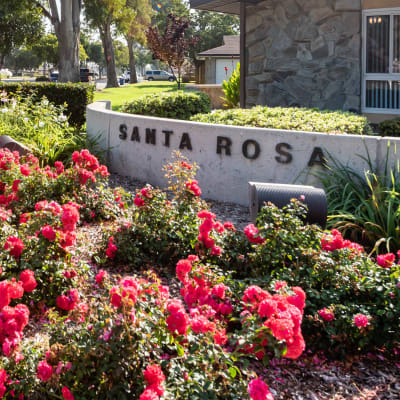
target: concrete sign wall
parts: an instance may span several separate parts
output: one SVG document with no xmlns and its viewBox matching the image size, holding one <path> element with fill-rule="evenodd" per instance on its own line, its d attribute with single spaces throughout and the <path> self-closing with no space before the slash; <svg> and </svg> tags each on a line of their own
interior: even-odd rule
<svg viewBox="0 0 400 400">
<path fill-rule="evenodd" d="M 400 139 L 368 136 L 342 135 L 268 129 L 236 127 L 134 115 L 110 111 L 111 106 L 110 102 L 97 102 L 87 106 L 87 131 L 90 138 L 98 138 L 100 148 L 108 151 L 108 165 L 111 171 L 124 176 L 130 176 L 163 188 L 166 184 L 161 168 L 170 158 L 172 150 L 179 150 L 192 161 L 196 161 L 200 167 L 197 177 L 205 198 L 248 205 L 248 181 L 306 184 L 318 185 L 315 173 L 322 168 L 324 158 L 330 155 L 342 163 L 350 166 L 360 172 L 369 167 L 364 158 L 369 156 L 373 164 L 383 168 L 388 152 L 390 161 L 394 166 L 398 159 L 396 149 Z"/>
</svg>

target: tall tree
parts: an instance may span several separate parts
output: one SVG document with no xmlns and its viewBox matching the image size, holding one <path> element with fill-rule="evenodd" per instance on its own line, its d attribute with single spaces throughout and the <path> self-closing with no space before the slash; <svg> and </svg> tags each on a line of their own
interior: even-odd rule
<svg viewBox="0 0 400 400">
<path fill-rule="evenodd" d="M 36 42 L 30 46 L 30 47 L 33 52 L 42 62 L 46 62 L 54 65 L 54 66 L 58 64 L 59 55 L 58 52 L 58 44 L 57 37 L 51 34 L 47 34 L 42 37 Z"/>
<path fill-rule="evenodd" d="M 37 9 L 27 0 L 22 0 L 18 1 L 12 0 L 0 0 L 0 69 L 4 68 L 3 67 L 5 57 L 10 54 L 13 50 L 18 48 L 24 44 L 28 44 L 38 39 L 42 32 L 42 25 L 41 16 Z"/>
<path fill-rule="evenodd" d="M 59 81 L 64 82 L 80 82 L 80 60 L 79 56 L 80 46 L 80 15 L 82 7 L 82 0 L 60 0 L 60 10 L 57 4 L 57 0 L 48 0 L 49 9 L 46 6 L 47 2 L 43 0 L 30 0 L 34 3 L 41 9 L 43 13 L 51 22 L 58 40 L 59 64 Z"/>
<path fill-rule="evenodd" d="M 94 43 L 89 43 L 88 47 L 87 48 L 87 52 L 89 59 L 89 61 L 91 61 L 97 64 L 99 68 L 99 78 L 101 78 L 102 72 L 106 65 L 104 56 L 103 51 L 103 47 L 101 43 L 100 42 L 96 42 Z"/>
<path fill-rule="evenodd" d="M 156 26 L 160 31 L 164 31 L 168 19 L 168 15 L 171 14 L 188 19 L 191 15 L 191 11 L 189 6 L 189 2 L 182 0 L 151 0 L 154 12 L 152 16 L 151 22 L 151 26 Z"/>
<path fill-rule="evenodd" d="M 200 11 L 194 11 L 191 15 L 190 34 L 200 37 L 200 39 L 194 46 L 190 48 L 189 53 L 190 58 L 194 61 L 197 54 L 203 51 L 219 46 L 223 44 L 223 35 L 238 35 L 240 26 L 239 19 L 237 16 L 207 11 Z"/>
<path fill-rule="evenodd" d="M 165 62 L 166 62 L 172 73 L 175 77 L 174 68 L 176 68 L 178 72 L 178 88 L 180 90 L 182 67 L 188 54 L 189 48 L 194 45 L 200 39 L 197 37 L 188 37 L 187 32 L 189 25 L 189 20 L 169 13 L 164 31 L 161 33 L 157 27 L 150 27 L 146 33 L 148 45 L 149 49 L 153 52 L 153 57 Z"/>
<path fill-rule="evenodd" d="M 126 0 L 126 7 L 130 9 L 131 13 L 124 17 L 119 23 L 119 28 L 123 34 L 127 42 L 129 54 L 130 83 L 137 83 L 137 77 L 135 59 L 135 45 L 139 44 L 144 45 L 146 44 L 146 37 L 145 32 L 151 22 L 151 18 L 153 11 L 149 0 Z"/>
<path fill-rule="evenodd" d="M 115 56 L 115 52 L 113 43 L 112 32 L 113 27 L 127 14 L 128 14 L 132 11 L 125 8 L 126 0 L 85 0 L 85 12 L 86 18 L 91 28 L 98 29 L 103 46 L 104 55 L 107 69 L 107 88 L 114 87 L 118 87 L 118 82 L 116 73 Z"/>
</svg>

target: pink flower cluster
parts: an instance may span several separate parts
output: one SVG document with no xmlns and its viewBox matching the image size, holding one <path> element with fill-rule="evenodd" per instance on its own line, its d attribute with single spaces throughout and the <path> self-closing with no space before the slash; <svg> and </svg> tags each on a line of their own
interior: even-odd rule
<svg viewBox="0 0 400 400">
<path fill-rule="evenodd" d="M 248 391 L 249 395 L 252 400 L 274 400 L 274 398 L 272 394 L 269 390 L 269 388 L 267 384 L 263 381 L 257 378 L 250 381 L 248 387 Z"/>
<path fill-rule="evenodd" d="M 185 183 L 185 186 L 188 192 L 197 197 L 201 195 L 202 193 L 202 192 L 197 180 L 190 180 Z"/>
<path fill-rule="evenodd" d="M 299 287 L 288 288 L 285 282 L 279 282 L 274 289 L 279 292 L 273 295 L 257 286 L 250 286 L 245 291 L 242 300 L 246 306 L 247 310 L 242 313 L 243 317 L 243 324 L 246 324 L 247 317 L 252 313 L 257 313 L 261 321 L 259 325 L 269 328 L 273 336 L 280 341 L 284 340 L 286 344 L 287 350 L 283 357 L 294 359 L 298 358 L 305 349 L 305 343 L 301 331 L 301 325 L 306 296 L 303 290 Z M 247 352 L 255 352 L 255 345 L 247 347 Z M 264 357 L 264 351 L 260 351 L 255 354 L 259 358 Z M 263 345 L 267 345 L 267 338 L 261 338 Z"/>
<path fill-rule="evenodd" d="M 258 228 L 253 224 L 250 224 L 244 228 L 244 232 L 246 236 L 250 242 L 256 244 L 260 244 L 264 243 L 265 239 L 261 238 L 263 237 L 258 236 L 259 232 Z"/>
<path fill-rule="evenodd" d="M 214 255 L 219 256 L 222 250 L 219 246 L 215 245 L 215 241 L 210 235 L 212 230 L 218 234 L 222 234 L 225 230 L 225 226 L 228 229 L 233 230 L 235 229 L 231 222 L 227 222 L 224 224 L 218 221 L 215 221 L 216 215 L 213 213 L 206 210 L 203 210 L 198 213 L 198 217 L 203 220 L 199 228 L 198 240 L 203 243 L 206 248 L 211 250 L 209 255 Z"/>
<path fill-rule="evenodd" d="M 324 251 L 332 251 L 345 248 L 348 248 L 356 252 L 360 253 L 364 251 L 363 247 L 356 243 L 349 240 L 344 239 L 339 231 L 335 229 L 331 230 L 331 234 L 326 235 L 325 234 L 321 240 L 321 246 Z"/>
<path fill-rule="evenodd" d="M 149 199 L 153 197 L 152 191 L 152 187 L 151 186 L 147 186 L 143 188 L 142 188 L 138 194 L 137 192 L 135 199 L 134 198 L 134 203 L 137 207 L 141 207 L 144 206 L 145 202 L 145 199 Z"/>
<path fill-rule="evenodd" d="M 63 310 L 68 311 L 69 311 L 73 310 L 76 306 L 79 299 L 79 294 L 77 290 L 78 289 L 71 289 L 64 294 L 57 297 L 56 302 L 57 306 Z"/>
<path fill-rule="evenodd" d="M 114 237 L 112 235 L 109 239 L 108 246 L 106 252 L 106 254 L 108 258 L 112 259 L 114 258 L 117 251 L 117 248 L 113 241 L 114 241 Z"/>
<path fill-rule="evenodd" d="M 318 313 L 321 317 L 324 320 L 328 322 L 333 321 L 335 317 L 334 312 L 326 308 L 324 308 L 320 310 L 319 309 Z"/>
<path fill-rule="evenodd" d="M 24 244 L 23 244 L 22 240 L 17 237 L 13 236 L 9 236 L 11 237 L 8 237 L 4 245 L 4 249 L 8 251 L 10 255 L 17 259 L 20 257 L 24 248 Z"/>
<path fill-rule="evenodd" d="M 119 281 L 118 286 L 113 286 L 110 290 L 110 301 L 112 305 L 118 308 L 124 305 L 132 308 L 135 304 L 139 295 L 141 294 L 140 289 L 140 281 L 132 277 L 124 277 Z"/>
<path fill-rule="evenodd" d="M 388 253 L 386 254 L 382 254 L 377 256 L 377 264 L 382 267 L 385 268 L 390 268 L 394 266 L 395 262 L 395 255 L 392 253 Z M 399 260 L 400 258 L 400 249 L 397 253 L 397 256 Z M 400 264 L 400 261 L 397 263 Z"/>
<path fill-rule="evenodd" d="M 45 220 L 49 217 L 53 217 L 52 225 L 46 223 L 42 225 L 36 235 L 40 234 L 50 242 L 55 242 L 58 236 L 58 244 L 65 249 L 75 244 L 76 238 L 76 228 L 80 218 L 79 210 L 80 206 L 74 202 L 70 202 L 62 206 L 61 206 L 56 202 L 48 202 L 44 200 L 35 204 L 35 212 L 22 214 L 20 218 L 20 223 L 23 224 L 33 219 L 34 219 L 40 222 L 41 219 Z"/>
<path fill-rule="evenodd" d="M 78 171 L 79 181 L 81 185 L 85 185 L 89 178 L 92 182 L 96 182 L 96 173 L 103 177 L 105 177 L 109 175 L 106 165 L 100 165 L 98 159 L 94 156 L 87 150 L 82 150 L 79 152 L 75 151 L 72 156 L 72 161 L 75 163 L 74 168 Z"/>
<path fill-rule="evenodd" d="M 14 307 L 9 306 L 11 300 L 21 298 L 25 292 L 30 292 L 34 290 L 37 284 L 34 277 L 34 273 L 30 270 L 25 270 L 20 275 L 20 282 L 13 279 L 10 281 L 0 281 L 0 342 L 4 356 L 10 356 L 13 350 L 17 348 L 20 341 L 23 335 L 23 331 L 29 320 L 29 309 L 23 304 L 18 304 Z M 22 358 L 18 351 L 15 355 L 16 361 Z"/>
<path fill-rule="evenodd" d="M 153 364 L 149 364 L 143 373 L 146 383 L 146 387 L 144 391 L 140 396 L 140 400 L 158 400 L 160 395 L 161 397 L 164 393 L 164 389 L 162 385 L 165 380 L 165 375 L 164 375 L 160 366 Z"/>
</svg>

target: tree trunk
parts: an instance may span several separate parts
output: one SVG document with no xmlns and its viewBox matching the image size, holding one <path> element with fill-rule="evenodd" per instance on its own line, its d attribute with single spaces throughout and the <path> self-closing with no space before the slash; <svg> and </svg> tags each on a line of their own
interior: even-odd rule
<svg viewBox="0 0 400 400">
<path fill-rule="evenodd" d="M 80 0 L 63 0 L 61 3 L 61 18 L 59 18 L 55 0 L 50 0 L 50 4 L 52 12 L 52 21 L 58 41 L 59 64 L 59 82 L 80 82 L 80 62 L 79 58 L 80 36 L 80 16 L 82 1 Z"/>
<path fill-rule="evenodd" d="M 3 69 L 4 65 L 5 57 L 6 56 L 2 54 L 0 57 L 0 70 Z M 1 80 L 1 76 L 0 78 Z"/>
<path fill-rule="evenodd" d="M 117 87 L 119 86 L 117 77 L 116 73 L 115 60 L 114 49 L 111 32 L 111 22 L 109 18 L 103 25 L 100 30 L 100 34 L 103 46 L 104 54 L 106 63 L 107 73 L 107 83 L 106 88 Z"/>
<path fill-rule="evenodd" d="M 128 47 L 129 53 L 129 58 L 130 78 L 130 84 L 134 84 L 138 83 L 136 70 L 136 66 L 133 47 L 134 42 L 131 38 L 127 38 Z"/>
</svg>

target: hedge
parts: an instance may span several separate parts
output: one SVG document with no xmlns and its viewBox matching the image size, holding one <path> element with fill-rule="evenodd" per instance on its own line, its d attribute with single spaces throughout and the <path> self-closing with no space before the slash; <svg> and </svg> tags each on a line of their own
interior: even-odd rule
<svg viewBox="0 0 400 400">
<path fill-rule="evenodd" d="M 67 102 L 67 113 L 69 117 L 69 123 L 73 126 L 79 129 L 85 124 L 85 118 L 86 106 L 93 102 L 95 86 L 94 85 L 82 83 L 60 83 L 38 82 L 18 82 L 8 83 L 0 82 L 0 90 L 5 90 L 7 93 L 12 94 L 18 92 L 22 95 L 29 94 L 37 98 L 38 101 L 44 96 L 51 102 L 57 105 L 62 105 Z"/>
<path fill-rule="evenodd" d="M 210 112 L 210 99 L 205 93 L 199 92 L 191 92 L 175 91 L 177 92 L 167 93 L 164 92 L 143 96 L 129 103 L 124 104 L 121 109 L 122 112 L 133 114 L 146 115 L 158 117 L 181 119 L 187 120 L 192 116 L 198 113 L 205 113 Z"/>
<path fill-rule="evenodd" d="M 193 121 L 239 126 L 257 127 L 290 130 L 318 132 L 358 134 L 372 134 L 372 130 L 366 118 L 349 112 L 301 108 L 292 108 L 270 107 L 257 106 L 250 109 L 243 109 L 221 110 L 208 114 L 197 114 L 190 119 Z"/>
</svg>

